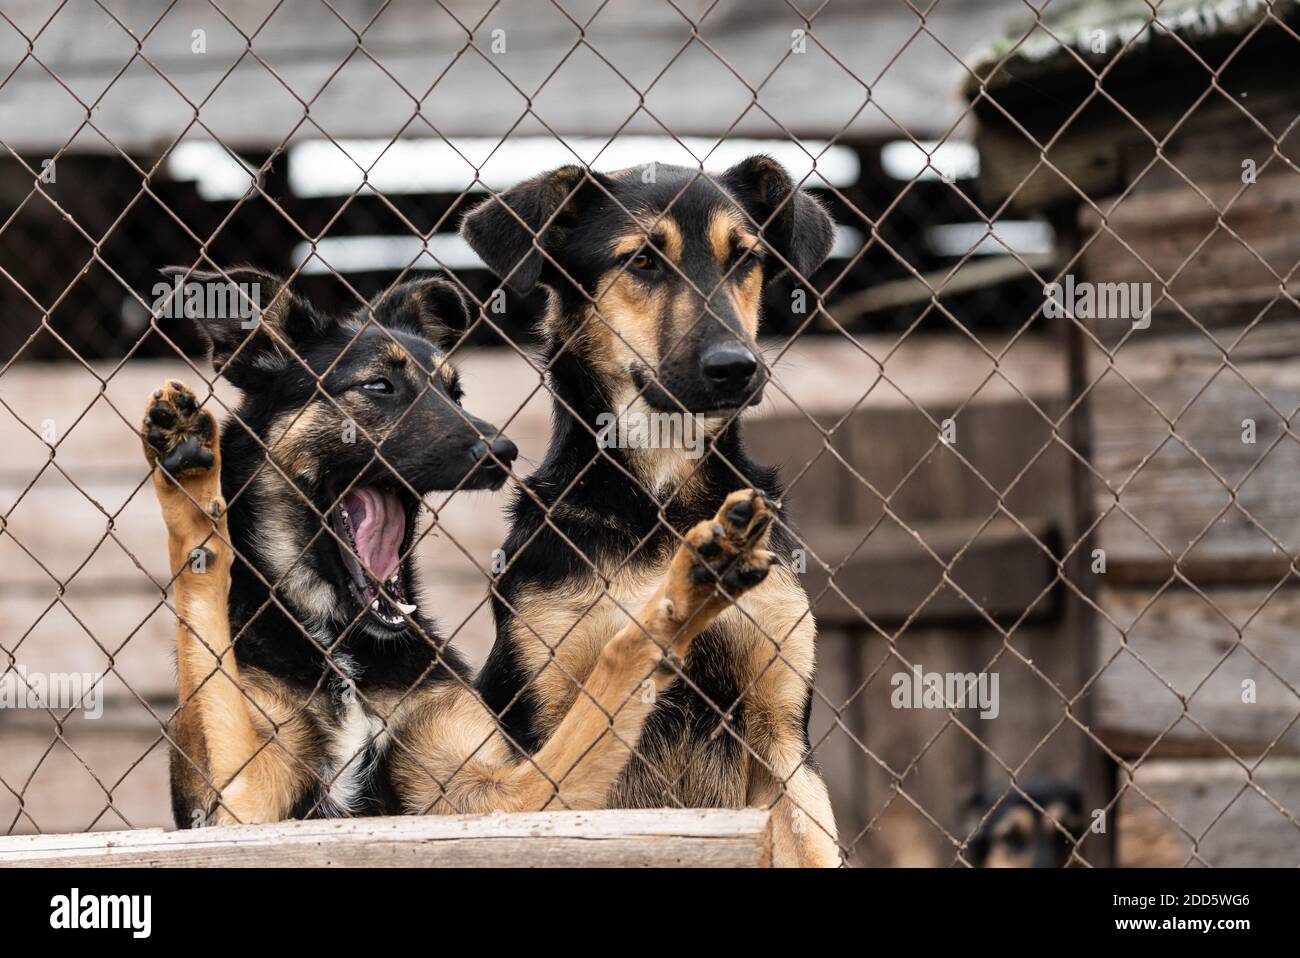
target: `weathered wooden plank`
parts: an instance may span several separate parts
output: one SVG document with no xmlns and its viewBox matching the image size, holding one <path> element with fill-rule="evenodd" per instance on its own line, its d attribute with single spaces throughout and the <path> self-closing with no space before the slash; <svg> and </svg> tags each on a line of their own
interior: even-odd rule
<svg viewBox="0 0 1300 958">
<path fill-rule="evenodd" d="M 983 666 L 976 643 L 960 640 L 947 630 L 923 627 L 907 629 L 893 642 L 874 634 L 860 644 L 861 672 L 866 683 L 859 700 L 869 754 L 864 757 L 865 805 L 855 812 L 870 828 L 857 845 L 860 863 L 872 866 L 930 867 L 947 864 L 956 852 L 954 842 L 962 839 L 963 806 L 977 785 L 981 761 L 979 745 L 953 723 L 948 711 L 933 709 L 896 709 L 891 702 L 892 675 L 908 672 L 910 662 L 929 672 L 972 672 Z M 985 725 L 971 709 L 958 712 L 967 727 Z"/>
<path fill-rule="evenodd" d="M 1184 311 L 1204 325 L 1250 322 L 1280 291 L 1281 278 L 1291 279 L 1290 273 L 1300 254 L 1296 228 L 1300 181 L 1291 167 L 1276 159 L 1261 171 L 1255 184 L 1242 185 L 1242 157 L 1256 156 L 1262 165 L 1270 152 L 1262 145 L 1239 144 L 1220 133 L 1218 176 L 1194 187 L 1183 180 L 1131 194 L 1112 208 L 1113 200 L 1100 203 L 1108 229 L 1102 230 L 1102 214 L 1088 206 L 1081 214 L 1081 229 L 1088 244 L 1083 259 L 1084 273 L 1099 283 L 1152 283 L 1153 322 L 1149 333 L 1194 330 Z M 1128 329 L 1129 321 L 1091 322 L 1104 342 L 1114 342 Z M 1219 223 L 1220 212 L 1210 202 L 1217 193 L 1219 206 L 1227 210 Z M 1282 302 L 1279 309 L 1294 316 L 1294 307 Z M 1294 297 L 1298 285 L 1290 281 L 1288 288 Z"/>
<path fill-rule="evenodd" d="M 139 703 L 108 710 L 96 721 L 76 712 L 64 720 L 61 711 L 55 711 L 62 724 L 62 737 L 57 734 L 55 718 L 43 710 L 0 710 L 0 815 L 0 834 L 54 833 L 171 825 L 168 770 L 170 746 L 162 737 L 162 724 L 171 708 L 159 707 L 154 714 Z"/>
<path fill-rule="evenodd" d="M 1230 356 L 1232 368 L 1224 368 L 1221 350 L 1200 333 L 1169 337 L 1137 337 L 1120 350 L 1112 363 L 1134 386 L 1108 370 L 1109 361 L 1094 353 L 1089 375 L 1100 381 L 1092 394 L 1095 431 L 1095 467 L 1110 488 L 1096 481 L 1099 544 L 1106 552 L 1108 573 L 1120 578 L 1165 581 L 1172 568 L 1172 558 L 1182 557 L 1181 566 L 1195 581 L 1276 583 L 1285 574 L 1300 546 L 1300 514 L 1292 506 L 1300 492 L 1300 443 L 1284 432 L 1300 404 L 1300 322 L 1266 323 L 1247 332 L 1235 327 L 1219 330 L 1221 343 L 1242 337 Z"/>
<path fill-rule="evenodd" d="M 1100 196 L 1115 192 L 1122 186 L 1122 172 L 1116 138 L 1138 135 L 1131 125 L 1126 130 L 1105 105 L 1093 105 L 1062 133 L 1031 122 L 1028 127 L 1032 138 L 1026 135 L 1024 122 L 1012 123 L 995 110 L 988 110 L 976 127 L 974 140 L 981 157 L 980 170 L 976 185 L 981 200 L 991 207 L 1006 203 L 1014 212 L 1036 214 L 1057 204 L 1078 202 L 1079 195 Z M 1043 163 L 1044 151 L 1034 143 L 1034 138 L 1041 144 L 1052 143 L 1045 155 L 1051 166 Z"/>
<path fill-rule="evenodd" d="M 1186 760 L 1168 759 L 1144 762 L 1125 786 L 1116 817 L 1118 864 L 1123 867 L 1168 867 L 1202 863 L 1218 867 L 1296 867 L 1300 862 L 1300 761 L 1293 759 L 1267 759 L 1248 776 L 1246 769 L 1231 760 Z"/>
<path fill-rule="evenodd" d="M 990 669 L 999 675 L 1000 713 L 996 720 L 971 723 L 983 746 L 980 750 L 981 772 L 978 784 L 983 792 L 998 795 L 1011 791 L 1010 776 L 1012 771 L 1020 784 L 1044 780 L 1077 788 L 1085 809 L 1098 793 L 1108 800 L 1114 791 L 1108 775 L 1098 775 L 1093 769 L 1110 767 L 1110 758 L 1066 716 L 1067 701 L 1075 695 L 1084 678 L 1077 646 L 1064 635 L 1058 623 L 1019 628 L 1007 643 L 1019 653 L 1019 657 L 1006 650 Z M 1107 837 L 1088 835 L 1079 845 L 1078 854 L 1091 865 L 1101 867 L 1111 864 Z M 981 656 L 987 663 L 1004 643 L 1000 635 L 981 638 Z M 1083 718 L 1077 705 L 1072 711 L 1076 719 Z M 944 864 L 956 861 L 952 853 Z"/>
<path fill-rule="evenodd" d="M 914 408 L 890 417 L 873 411 L 854 417 L 852 445 L 855 466 L 874 490 L 855 480 L 859 494 L 853 510 L 845 518 L 860 522 L 875 522 L 884 510 L 884 498 L 893 513 L 906 523 L 987 518 L 1001 509 L 1022 518 L 1054 518 L 1065 513 L 1068 458 L 1053 435 L 1051 422 L 1061 414 L 1060 393 L 1029 393 L 1030 401 L 1020 396 L 993 393 L 977 387 L 946 402 L 925 404 L 926 416 Z M 1058 354 L 1042 359 L 1063 377 L 1064 364 Z M 951 442 L 939 441 L 946 422 L 951 421 Z"/>
<path fill-rule="evenodd" d="M 223 866 L 256 867 L 418 866 L 423 867 L 762 867 L 770 865 L 769 813 L 761 810 L 634 810 L 508 814 L 485 816 L 441 816 L 290 822 L 268 825 L 232 826 L 170 832 L 154 829 L 106 834 L 34 836 L 0 839 L 0 864 L 31 867 Z"/>
<path fill-rule="evenodd" d="M 1017 254 L 968 259 L 955 267 L 947 266 L 914 276 L 879 283 L 840 299 L 828 310 L 835 320 L 847 326 L 869 313 L 896 309 L 902 306 L 929 303 L 938 296 L 940 301 L 978 290 L 989 289 L 1005 283 L 1029 279 L 1030 270 L 1040 275 L 1055 275 L 1057 259 L 1053 254 Z"/>
<path fill-rule="evenodd" d="M 1159 186 L 1166 174 L 1177 177 L 1162 161 L 1151 167 L 1156 141 L 1167 164 L 1188 171 L 1189 177 L 1204 189 L 1206 162 L 1198 163 L 1198 153 L 1211 162 L 1241 146 L 1244 152 L 1232 153 L 1231 168 L 1218 171 L 1241 179 L 1242 160 L 1253 157 L 1258 163 L 1272 151 L 1272 143 L 1258 149 L 1261 123 L 1278 138 L 1282 153 L 1293 155 L 1296 148 L 1283 134 L 1297 111 L 1293 91 L 1279 91 L 1275 72 L 1264 55 L 1254 63 L 1249 56 L 1239 59 L 1233 80 L 1234 91 L 1249 99 L 1249 118 L 1239 106 L 1219 97 L 1204 98 L 1188 111 L 1197 86 L 1209 82 L 1208 74 L 1187 79 L 1172 72 L 1153 83 L 1148 74 L 1136 83 L 1110 79 L 1108 89 L 1119 99 L 1122 109 L 1107 98 L 1088 98 L 1095 80 L 1082 69 L 1074 70 L 1077 89 L 1047 91 L 1032 83 L 1019 83 L 978 105 L 979 123 L 973 136 L 982 156 L 977 186 L 981 197 L 990 207 L 1006 202 L 1017 212 L 1038 213 L 1053 207 L 1077 206 L 1086 196 L 1107 210 L 1106 197 L 1116 196 L 1138 179 L 1135 192 Z M 1003 69 L 998 76 L 1009 80 L 1014 72 Z M 1021 102 L 1011 103 L 1018 93 L 1028 94 Z"/>
<path fill-rule="evenodd" d="M 1224 749 L 1205 733 L 1207 729 L 1241 756 L 1259 755 L 1280 737 L 1271 754 L 1300 755 L 1300 728 L 1292 725 L 1300 711 L 1300 649 L 1295 641 L 1300 632 L 1300 589 L 1286 587 L 1270 597 L 1268 589 L 1211 589 L 1205 600 L 1189 590 L 1168 590 L 1152 601 L 1153 590 L 1110 587 L 1100 591 L 1100 605 L 1119 628 L 1098 620 L 1099 662 L 1108 663 L 1096 683 L 1097 717 L 1102 738 L 1122 755 L 1141 756 L 1163 734 L 1153 753 L 1223 757 Z M 1243 701 L 1244 683 L 1252 683 L 1254 702 Z M 1179 695 L 1188 697 L 1186 714 L 1202 727 L 1187 719 Z"/>
<path fill-rule="evenodd" d="M 861 700 L 851 700 L 861 681 L 860 666 L 865 635 L 862 629 L 827 627 L 826 623 L 818 622 L 817 663 L 809 724 L 809 737 L 815 759 L 828 789 L 841 843 L 850 844 L 866 824 L 862 815 L 866 802 L 866 755 L 858 743 L 865 740 L 864 714 Z M 856 849 L 849 849 L 848 864 L 856 864 L 860 861 Z"/>
<path fill-rule="evenodd" d="M 857 395 L 872 389 L 868 399 L 847 417 L 842 404 L 836 412 L 820 412 L 815 423 L 797 409 L 750 422 L 746 437 L 760 460 L 781 465 L 796 522 L 804 524 L 876 523 L 888 502 L 891 511 L 907 523 L 990 517 L 1001 506 L 1015 516 L 1055 516 L 1063 510 L 1068 462 L 1064 450 L 1054 443 L 1050 420 L 1059 415 L 1064 363 L 1041 343 L 1025 351 L 1041 364 L 1036 374 L 1022 380 L 1018 361 L 998 365 L 1027 394 L 1042 414 L 996 376 L 981 386 L 995 368 L 982 358 L 936 347 L 912 358 L 933 360 L 927 367 L 907 365 L 901 382 L 891 360 L 884 381 L 863 363 Z M 952 417 L 955 442 L 941 442 L 940 427 Z M 835 428 L 828 439 L 820 429 Z"/>
<path fill-rule="evenodd" d="M 1020 777 L 1077 781 L 1084 736 L 1070 722 L 1062 726 L 1063 698 L 1076 694 L 1082 682 L 1074 649 L 1061 641 L 1057 625 L 1033 623 L 1020 627 L 1006 640 L 990 628 L 961 630 L 913 625 L 891 641 L 870 631 L 823 630 L 819 638 L 818 687 L 823 686 L 822 669 L 842 672 L 823 687 L 846 697 L 839 700 L 843 723 L 866 748 L 834 729 L 825 741 L 830 750 L 825 769 L 843 842 L 852 845 L 851 863 L 878 866 L 946 866 L 956 862 L 956 843 L 965 838 L 967 801 L 982 787 L 1003 787 L 1009 767 Z M 999 715 L 982 719 L 974 708 L 957 713 L 966 730 L 957 727 L 945 709 L 896 709 L 891 700 L 893 675 L 907 672 L 909 665 L 921 665 L 925 672 L 997 673 Z M 829 708 L 814 706 L 814 742 L 830 724 Z M 1080 851 L 1091 863 L 1103 860 L 1096 846 L 1085 844 Z M 1004 649 L 1004 640 L 1033 665 Z"/>
<path fill-rule="evenodd" d="M 801 534 L 811 552 L 806 556 L 807 570 L 801 578 L 808 595 L 816 600 L 814 611 L 819 623 L 861 624 L 861 615 L 843 596 L 847 596 L 877 623 L 903 621 L 919 611 L 918 622 L 986 622 L 979 609 L 998 620 L 1012 622 L 1023 616 L 1039 619 L 1055 610 L 1049 588 L 1056 579 L 1055 563 L 1042 544 L 1053 541 L 1051 525 L 1032 516 L 1025 524 L 1026 530 L 1002 517 L 981 530 L 982 521 L 974 519 L 922 524 L 906 529 L 889 519 L 873 530 L 863 543 L 870 527 L 801 527 Z M 945 573 L 966 595 L 942 581 Z M 836 569 L 832 577 L 821 563 Z"/>
<path fill-rule="evenodd" d="M 851 344 L 839 335 L 828 337 L 803 337 L 792 343 L 763 341 L 775 380 L 766 390 L 764 404 L 747 416 L 747 422 L 773 417 L 797 416 L 812 437 L 821 436 L 802 411 L 835 421 L 861 399 L 861 408 L 954 405 L 977 393 L 981 400 L 1008 400 L 1015 396 L 1006 379 L 1033 397 L 1059 396 L 1065 377 L 1054 344 L 1043 337 L 1024 336 L 1011 347 L 1005 337 L 986 338 L 987 353 L 955 337 L 856 336 Z M 0 465 L 0 508 L 6 509 L 50 458 L 48 447 L 29 430 L 40 432 L 48 422 L 59 440 L 56 461 L 79 483 L 116 481 L 138 483 L 147 475 L 133 428 L 149 394 L 163 379 L 180 378 L 206 395 L 211 375 L 204 360 L 196 359 L 193 366 L 180 361 L 134 360 L 115 369 L 113 363 L 91 363 L 93 373 L 76 363 L 17 364 L 0 377 L 0 396 L 13 414 L 0 407 L 0 439 L 6 454 Z M 505 429 L 529 460 L 540 460 L 550 436 L 551 401 L 534 365 L 510 348 L 459 349 L 454 357 L 467 393 L 466 403 L 477 415 Z M 212 408 L 222 419 L 238 400 L 237 391 L 218 378 Z"/>
</svg>

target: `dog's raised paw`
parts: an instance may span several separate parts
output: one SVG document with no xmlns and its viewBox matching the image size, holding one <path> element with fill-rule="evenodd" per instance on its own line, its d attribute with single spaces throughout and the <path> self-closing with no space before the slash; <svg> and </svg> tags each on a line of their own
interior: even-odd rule
<svg viewBox="0 0 1300 958">
<path fill-rule="evenodd" d="M 169 476 L 178 479 L 199 475 L 213 468 L 216 460 L 214 452 L 217 435 L 215 419 L 209 411 L 200 408 L 192 391 L 179 381 L 171 380 L 154 392 L 148 401 L 140 429 L 146 459 L 151 466 L 157 465 Z"/>
<path fill-rule="evenodd" d="M 714 519 L 699 523 L 686 536 L 684 548 L 691 558 L 689 574 L 692 585 L 703 590 L 721 590 L 722 598 L 735 600 L 765 579 L 774 560 L 772 554 L 764 548 L 774 513 L 773 504 L 761 493 L 750 488 L 732 493 L 724 502 Z"/>
</svg>

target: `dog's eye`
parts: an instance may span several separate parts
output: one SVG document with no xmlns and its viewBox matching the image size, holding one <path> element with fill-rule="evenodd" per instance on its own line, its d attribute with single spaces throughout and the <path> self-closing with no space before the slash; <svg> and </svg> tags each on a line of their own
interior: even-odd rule
<svg viewBox="0 0 1300 958">
<path fill-rule="evenodd" d="M 643 272 L 652 272 L 658 269 L 657 261 L 653 257 L 648 254 L 643 252 L 634 254 L 628 257 L 625 261 L 625 265 L 628 269 Z"/>
<path fill-rule="evenodd" d="M 743 269 L 752 265 L 761 264 L 764 258 L 764 252 L 761 247 L 737 246 L 733 252 L 730 265 L 733 269 L 738 267 Z"/>
<path fill-rule="evenodd" d="M 361 384 L 360 388 L 366 391 L 382 394 L 391 394 L 394 390 L 392 382 L 385 377 L 380 377 Z"/>
<path fill-rule="evenodd" d="M 1012 830 L 1005 835 L 1002 840 L 1006 847 L 1013 852 L 1022 852 L 1029 846 L 1029 837 L 1023 829 L 1016 828 Z"/>
</svg>

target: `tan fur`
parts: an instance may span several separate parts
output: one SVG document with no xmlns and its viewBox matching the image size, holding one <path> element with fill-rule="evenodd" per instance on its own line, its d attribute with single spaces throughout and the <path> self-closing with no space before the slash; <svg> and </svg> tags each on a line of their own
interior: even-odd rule
<svg viewBox="0 0 1300 958">
<path fill-rule="evenodd" d="M 732 210 L 718 210 L 711 217 L 708 228 L 708 238 L 715 260 L 726 276 L 734 252 L 738 249 L 754 249 L 760 245 L 759 238 L 750 231 L 741 215 Z M 746 332 L 752 337 L 756 335 L 758 326 L 763 280 L 761 267 L 749 271 L 742 281 L 737 282 L 735 274 L 727 275 L 723 289 L 730 298 Z"/>
<path fill-rule="evenodd" d="M 323 431 L 332 427 L 338 415 L 330 416 L 331 411 L 319 404 L 313 403 L 304 408 L 285 413 L 272 425 L 267 438 L 267 447 L 281 471 L 291 478 L 303 477 L 310 481 L 317 479 L 315 472 L 319 456 L 314 453 L 313 449 L 318 437 Z M 273 467 L 265 466 L 263 472 L 277 472 Z"/>
<path fill-rule="evenodd" d="M 676 679 L 676 671 L 664 663 L 682 661 L 692 639 L 715 619 L 727 603 L 711 583 L 699 584 L 689 575 L 699 544 L 714 537 L 716 524 L 743 492 L 728 498 L 717 519 L 699 524 L 676 552 L 635 617 L 623 614 L 620 628 L 605 615 L 603 635 L 586 634 L 585 647 L 595 652 L 580 689 L 573 685 L 541 750 L 520 764 L 507 763 L 507 747 L 489 713 L 468 690 L 457 688 L 432 693 L 411 724 L 407 755 L 395 763 L 395 780 L 410 811 L 475 811 L 602 807 L 626 763 L 660 691 Z M 750 526 L 766 525 L 764 510 L 759 509 Z M 759 549 L 758 560 L 766 565 L 772 557 Z"/>
<path fill-rule="evenodd" d="M 670 304 L 663 290 L 648 290 L 625 272 L 614 271 L 603 279 L 598 288 L 594 306 L 589 311 L 582 330 L 583 342 L 595 348 L 584 354 L 584 360 L 601 373 L 626 378 L 629 366 L 634 362 L 654 369 L 659 363 L 658 329 L 661 317 Z"/>
<path fill-rule="evenodd" d="M 254 532 L 254 547 L 271 572 L 271 581 L 280 583 L 316 621 L 326 621 L 334 610 L 335 600 L 333 590 L 320 580 L 302 556 L 306 545 L 300 540 L 297 523 L 285 503 L 296 509 L 307 500 L 293 483 L 300 481 L 304 484 L 316 481 L 321 448 L 328 448 L 338 441 L 349 418 L 356 424 L 358 436 L 375 425 L 357 421 L 363 416 L 349 414 L 349 408 L 355 401 L 344 396 L 341 413 L 333 403 L 314 402 L 301 409 L 287 412 L 276 419 L 268 432 L 266 442 L 272 462 L 263 464 L 257 471 L 246 494 L 259 504 L 263 521 Z M 332 532 L 321 530 L 321 536 L 330 537 Z"/>
<path fill-rule="evenodd" d="M 558 593 L 552 590 L 527 595 L 514 605 L 518 615 L 511 620 L 512 639 L 533 682 L 541 707 L 540 720 L 544 729 L 553 730 L 578 694 L 579 686 L 592 671 L 608 636 L 616 633 L 632 622 L 630 611 L 643 606 L 662 577 L 651 570 L 649 575 L 630 573 L 616 575 L 606 587 L 594 577 L 572 592 Z"/>
<path fill-rule="evenodd" d="M 287 593 L 292 594 L 300 607 L 317 621 L 326 621 L 334 610 L 336 600 L 333 590 L 312 571 L 302 554 L 305 548 L 293 519 L 284 509 L 283 502 L 297 502 L 299 494 L 283 476 L 271 467 L 262 467 L 248 492 L 262 507 L 263 521 L 254 532 L 253 546 L 270 571 L 269 580 L 278 584 Z"/>
<path fill-rule="evenodd" d="M 398 369 L 406 366 L 410 358 L 408 352 L 401 344 L 389 341 L 384 346 L 381 352 L 382 359 L 376 365 L 377 371 L 382 371 L 385 365 Z"/>
<path fill-rule="evenodd" d="M 731 258 L 733 247 L 745 222 L 738 212 L 730 209 L 719 209 L 712 214 L 707 229 L 707 237 L 715 259 L 719 266 L 724 266 Z"/>
<path fill-rule="evenodd" d="M 275 735 L 266 733 L 269 723 L 255 721 L 244 688 L 255 688 L 242 681 L 233 650 L 226 606 L 232 558 L 225 509 L 219 486 L 220 450 L 213 440 L 214 465 L 210 470 L 171 478 L 156 468 L 152 479 L 168 531 L 169 566 L 175 577 L 178 682 L 182 717 L 178 720 L 188 739 L 201 734 L 207 766 L 205 778 L 221 795 L 215 819 L 219 822 L 261 822 L 282 819 L 289 810 L 298 778 L 280 747 L 271 747 Z M 171 382 L 159 390 L 164 401 L 172 400 L 181 390 Z M 195 550 L 204 550 L 202 571 L 196 571 Z"/>
<path fill-rule="evenodd" d="M 756 335 L 759 320 L 763 283 L 763 271 L 760 265 L 754 268 L 738 283 L 729 284 L 728 289 L 735 308 L 744 328 L 752 336 Z"/>
<path fill-rule="evenodd" d="M 682 233 L 677 223 L 669 215 L 656 218 L 646 218 L 643 227 L 643 232 L 625 234 L 614 241 L 610 249 L 614 256 L 623 256 L 652 247 L 660 252 L 674 263 L 680 264 L 683 247 Z"/>
<path fill-rule="evenodd" d="M 1007 810 L 994 827 L 988 856 L 985 863 L 986 868 L 1031 868 L 1033 857 L 1031 842 L 1027 840 L 1021 843 L 1024 850 L 1012 851 L 1006 840 L 1015 832 L 1022 832 L 1026 837 L 1031 835 L 1041 826 L 1038 817 L 1031 808 L 1019 806 Z"/>
<path fill-rule="evenodd" d="M 716 625 L 728 635 L 746 662 L 745 671 L 754 681 L 743 700 L 748 726 L 748 774 L 736 786 L 736 804 L 775 809 L 774 862 L 783 865 L 838 865 L 835 823 L 824 783 L 803 764 L 801 717 L 803 701 L 813 677 L 815 626 L 804 591 L 790 571 L 776 566 L 766 580 L 718 617 Z M 628 617 L 620 608 L 638 608 L 665 572 L 666 560 L 628 569 L 610 578 L 608 589 L 593 575 L 581 587 L 528 594 L 514 605 L 518 614 L 510 624 L 510 638 L 525 664 L 539 707 L 538 723 L 544 734 L 554 734 L 558 720 L 574 702 L 596 666 L 605 635 Z M 702 756 L 685 744 L 677 754 L 650 756 L 663 780 L 699 781 L 707 787 L 682 789 L 696 794 L 728 790 L 729 784 L 717 780 L 735 771 L 714 770 L 701 763 Z M 641 796 L 625 795 L 613 804 L 642 804 Z M 714 703 L 725 709 L 733 703 Z"/>
</svg>

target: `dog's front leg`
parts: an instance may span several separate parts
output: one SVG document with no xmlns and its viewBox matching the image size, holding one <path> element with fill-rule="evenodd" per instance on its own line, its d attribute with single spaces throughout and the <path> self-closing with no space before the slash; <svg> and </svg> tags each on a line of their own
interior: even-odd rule
<svg viewBox="0 0 1300 958">
<path fill-rule="evenodd" d="M 746 696 L 747 708 L 756 711 L 751 718 L 752 732 L 751 745 L 748 805 L 772 810 L 773 860 L 774 866 L 833 867 L 841 863 L 836 826 L 826 784 L 808 760 L 808 742 L 804 718 L 811 687 L 815 630 L 804 593 L 786 576 L 770 579 L 765 588 L 777 593 L 779 609 L 772 607 L 770 595 L 763 621 L 765 640 L 759 643 L 753 661 L 760 674 L 752 693 Z"/>
<path fill-rule="evenodd" d="M 836 828 L 827 788 L 819 774 L 806 763 L 803 743 L 794 735 L 776 735 L 764 752 L 762 759 L 750 759 L 757 768 L 752 773 L 749 806 L 772 809 L 773 863 L 776 867 L 838 867 L 841 863 Z"/>
<path fill-rule="evenodd" d="M 637 745 L 646 720 L 662 690 L 675 680 L 692 642 L 726 607 L 763 581 L 774 559 L 765 547 L 773 510 L 763 495 L 752 490 L 741 490 L 729 496 L 715 517 L 690 530 L 672 558 L 664 580 L 636 619 L 607 642 L 572 706 L 540 751 L 517 772 L 534 780 L 530 801 L 544 800 L 550 807 L 601 808 Z"/>
<path fill-rule="evenodd" d="M 745 489 L 730 496 L 714 519 L 697 524 L 674 554 L 662 584 L 631 623 L 608 640 L 572 706 L 537 753 L 521 761 L 510 761 L 494 720 L 468 691 L 456 693 L 450 702 L 433 702 L 410 723 L 410 745 L 396 754 L 392 776 L 409 811 L 461 812 L 532 811 L 559 808 L 588 809 L 605 807 L 609 791 L 625 767 L 660 692 L 675 680 L 692 641 L 734 600 L 758 585 L 766 576 L 774 558 L 765 548 L 772 511 L 763 495 Z"/>
<path fill-rule="evenodd" d="M 168 531 L 169 567 L 175 579 L 175 594 L 180 723 L 199 728 L 209 762 L 204 774 L 218 793 L 215 820 L 220 823 L 276 821 L 288 815 L 288 770 L 281 757 L 257 730 L 240 679 L 231 639 L 228 606 L 232 557 L 225 506 L 220 489 L 220 453 L 216 423 L 210 412 L 199 409 L 192 393 L 183 384 L 171 380 L 149 399 L 141 429 L 146 459 L 153 468 L 153 483 Z"/>
</svg>

